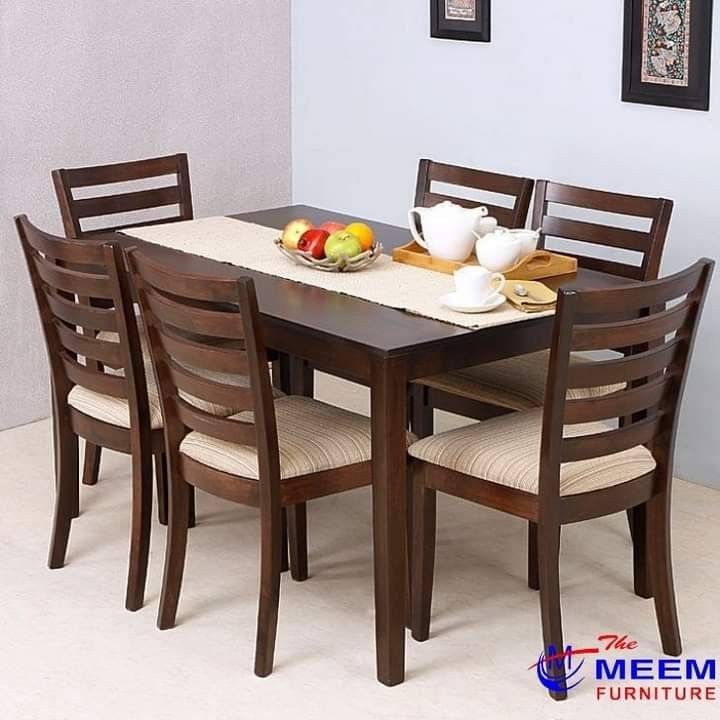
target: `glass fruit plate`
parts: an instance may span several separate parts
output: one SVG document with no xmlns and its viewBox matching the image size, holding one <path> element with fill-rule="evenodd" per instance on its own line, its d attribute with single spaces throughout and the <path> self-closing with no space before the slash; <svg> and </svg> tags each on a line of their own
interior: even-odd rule
<svg viewBox="0 0 720 720">
<path fill-rule="evenodd" d="M 363 270 L 373 264 L 382 253 L 383 249 L 381 243 L 376 243 L 368 250 L 350 258 L 343 256 L 336 260 L 326 258 L 318 260 L 309 253 L 298 250 L 291 250 L 283 245 L 281 237 L 274 241 L 281 253 L 297 264 L 326 272 L 355 272 Z"/>
</svg>

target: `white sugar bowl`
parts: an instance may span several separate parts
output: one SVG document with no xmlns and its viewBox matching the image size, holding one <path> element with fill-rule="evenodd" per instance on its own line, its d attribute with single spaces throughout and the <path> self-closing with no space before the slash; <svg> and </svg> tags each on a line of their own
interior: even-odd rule
<svg viewBox="0 0 720 720">
<path fill-rule="evenodd" d="M 481 237 L 476 233 L 477 240 L 476 245 L 476 254 L 479 264 L 492 272 L 503 272 L 514 266 L 523 257 L 523 239 L 515 236 L 505 228 L 498 228 L 493 232 Z"/>
</svg>

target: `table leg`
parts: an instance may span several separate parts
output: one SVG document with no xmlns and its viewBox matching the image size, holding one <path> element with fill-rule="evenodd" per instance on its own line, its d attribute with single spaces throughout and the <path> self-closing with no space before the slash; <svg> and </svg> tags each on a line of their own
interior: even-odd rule
<svg viewBox="0 0 720 720">
<path fill-rule="evenodd" d="M 374 565 L 375 589 L 377 678 L 382 683 L 391 687 L 404 681 L 405 650 L 406 576 L 405 554 L 406 544 L 406 429 L 407 415 L 406 370 L 403 358 L 378 358 L 373 361 L 371 386 L 373 501 Z"/>
</svg>

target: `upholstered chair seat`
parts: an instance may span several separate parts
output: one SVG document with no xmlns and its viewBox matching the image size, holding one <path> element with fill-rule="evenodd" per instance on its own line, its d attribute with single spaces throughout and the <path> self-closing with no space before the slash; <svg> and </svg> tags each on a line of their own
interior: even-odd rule
<svg viewBox="0 0 720 720">
<path fill-rule="evenodd" d="M 278 437 L 281 480 L 369 461 L 371 457 L 371 427 L 369 418 L 310 398 L 299 396 L 285 396 L 274 401 Z M 197 432 L 190 432 L 180 445 L 180 453 L 208 467 L 245 478 L 255 479 L 259 477 L 257 452 L 256 448 L 210 437 Z M 247 411 L 231 416 L 231 420 L 252 422 L 253 414 Z M 408 434 L 409 443 L 415 439 Z"/>
<path fill-rule="evenodd" d="M 498 417 L 481 423 L 477 423 L 425 438 L 410 446 L 409 453 L 416 458 L 466 475 L 531 493 L 537 493 L 540 464 L 540 449 L 542 426 L 542 409 L 535 409 Z M 645 446 L 638 446 L 615 454 L 563 464 L 560 470 L 560 495 L 571 495 L 619 485 L 653 471 L 656 465 L 652 455 Z M 565 438 L 608 431 L 608 425 L 599 422 L 565 426 Z"/>
<path fill-rule="evenodd" d="M 539 351 L 473 367 L 420 379 L 415 383 L 473 400 L 514 411 L 529 410 L 543 405 L 550 355 L 549 351 Z M 605 395 L 623 388 L 623 384 L 586 389 L 570 389 L 568 395 L 568 399 L 581 399 Z M 571 357 L 571 363 L 593 362 L 581 354 L 573 353 Z"/>
</svg>

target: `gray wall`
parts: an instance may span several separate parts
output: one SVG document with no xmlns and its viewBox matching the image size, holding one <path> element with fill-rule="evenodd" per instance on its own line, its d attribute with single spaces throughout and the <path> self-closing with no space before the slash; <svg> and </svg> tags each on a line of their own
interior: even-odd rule
<svg viewBox="0 0 720 720">
<path fill-rule="evenodd" d="M 703 255 L 717 256 L 719 247 L 720 89 L 720 12 L 715 13 L 713 109 L 707 113 L 620 103 L 623 0 L 597 2 L 508 0 L 493 3 L 493 42 L 489 45 L 430 39 L 428 1 L 409 0 L 337 2 L 333 0 L 309 0 L 293 5 L 293 199 L 405 225 L 412 198 L 417 161 L 421 155 L 450 162 L 619 191 L 669 197 L 677 204 L 662 272 L 678 270 Z M 720 345 L 720 282 L 716 281 L 711 291 L 689 384 L 679 439 L 678 472 L 688 479 L 720 487 L 720 453 L 717 448 L 720 419 L 718 356 Z"/>
<path fill-rule="evenodd" d="M 201 3 L 190 0 L 67 0 L 58 3 L 39 0 L 1 0 L 0 13 L 0 429 L 48 415 L 47 369 L 36 313 L 10 218 L 23 211 L 37 224 L 50 230 L 61 230 L 49 173 L 52 168 L 118 161 L 184 151 L 189 153 L 196 215 L 210 215 L 287 203 L 290 196 L 290 99 L 289 0 L 209 0 Z"/>
</svg>

